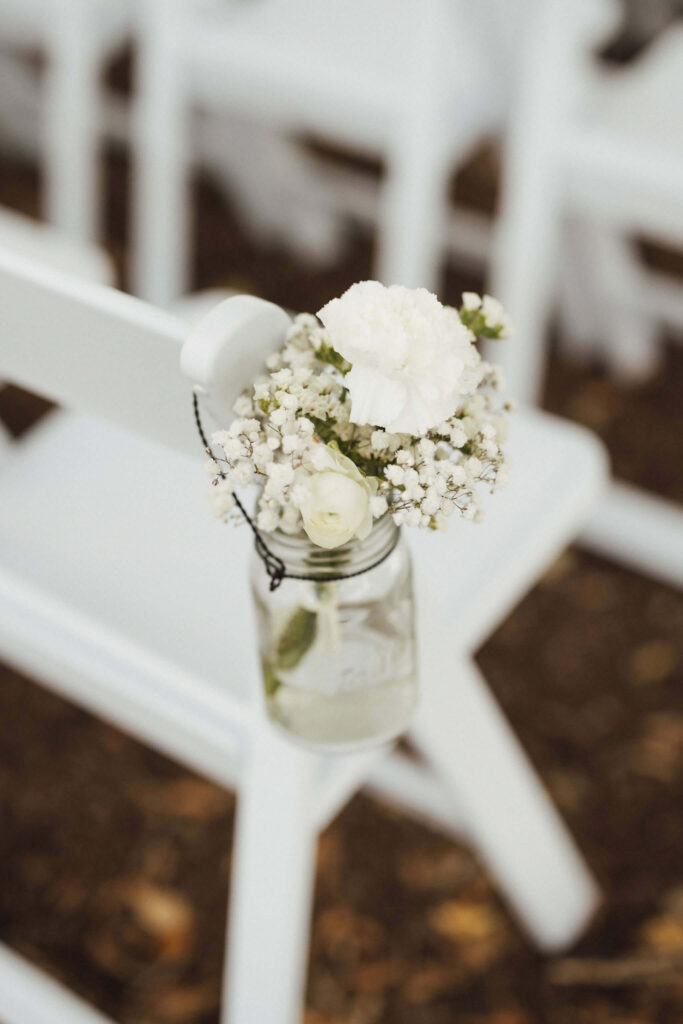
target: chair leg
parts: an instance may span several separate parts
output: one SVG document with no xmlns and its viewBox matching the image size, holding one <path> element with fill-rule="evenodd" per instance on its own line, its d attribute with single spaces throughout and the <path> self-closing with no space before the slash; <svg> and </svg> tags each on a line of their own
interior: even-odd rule
<svg viewBox="0 0 683 1024">
<path fill-rule="evenodd" d="M 577 218 L 567 218 L 562 234 L 562 265 L 560 271 L 560 343 L 563 351 L 573 358 L 584 362 L 595 358 L 600 346 L 601 324 L 601 298 L 595 282 L 593 261 L 585 233 L 585 223 Z"/>
<path fill-rule="evenodd" d="M 523 50 L 513 86 L 513 113 L 508 119 L 504 149 L 503 187 L 491 269 L 490 291 L 502 301 L 518 331 L 509 344 L 495 348 L 495 360 L 504 367 L 510 392 L 519 401 L 534 405 L 539 398 L 545 370 L 546 331 L 553 301 L 563 216 L 564 188 L 560 137 L 578 102 L 575 68 L 576 28 L 573 15 L 568 14 L 561 0 L 534 5 L 534 17 L 528 20 Z"/>
<path fill-rule="evenodd" d="M 427 140 L 420 146 L 420 138 L 406 132 L 406 136 L 389 156 L 387 174 L 380 201 L 377 270 L 378 277 L 386 284 L 400 284 L 410 287 L 424 287 L 437 293 L 445 240 L 445 227 L 448 206 L 447 199 L 449 165 L 438 142 L 430 147 Z"/>
<path fill-rule="evenodd" d="M 601 296 L 601 306 L 603 313 L 601 332 L 605 359 L 613 374 L 627 383 L 639 383 L 654 375 L 661 366 L 662 348 L 659 337 L 659 324 L 655 318 L 642 310 L 642 297 L 645 286 L 644 268 L 638 259 L 632 241 L 609 224 L 599 225 L 590 224 L 586 231 L 587 252 Z"/>
<path fill-rule="evenodd" d="M 563 348 L 581 358 L 600 356 L 616 377 L 627 383 L 639 383 L 649 378 L 660 368 L 662 357 L 658 320 L 644 308 L 645 273 L 630 240 L 611 224 L 589 221 L 584 217 L 573 217 L 566 227 L 562 278 Z"/>
<path fill-rule="evenodd" d="M 438 664 L 434 663 L 432 677 L 414 728 L 414 738 L 424 757 L 450 787 L 458 806 L 466 833 L 480 852 L 520 920 L 542 950 L 555 951 L 567 946 L 580 934 L 598 903 L 598 890 L 567 831 L 490 692 L 475 663 L 464 659 L 448 680 L 437 674 Z M 426 652 L 427 672 L 430 652 Z"/>
<path fill-rule="evenodd" d="M 182 43 L 182 31 L 177 25 L 175 4 L 170 4 L 152 16 L 151 25 L 142 28 L 138 64 L 138 98 L 135 110 L 135 127 L 133 229 L 133 291 L 147 301 L 165 307 L 187 291 L 190 242 L 188 201 L 186 193 L 189 157 L 188 132 L 188 112 L 183 79 L 183 64 L 178 48 Z"/>
<path fill-rule="evenodd" d="M 99 180 L 98 151 L 99 56 L 89 42 L 86 19 L 77 16 L 77 10 L 57 19 L 45 77 L 44 120 L 45 203 L 47 219 L 67 235 L 85 243 L 95 241 L 97 233 Z"/>
<path fill-rule="evenodd" d="M 302 1015 L 315 861 L 316 835 L 313 820 L 313 783 L 319 759 L 281 739 L 264 721 L 256 727 L 240 794 L 233 860 L 225 996 L 221 1024 L 299 1024 Z"/>
<path fill-rule="evenodd" d="M 502 301 L 517 330 L 510 344 L 495 347 L 495 361 L 503 365 L 510 394 L 520 401 L 534 405 L 539 399 L 545 372 L 547 327 L 554 296 L 553 291 L 562 219 L 557 185 L 550 167 L 543 174 L 544 153 L 519 154 L 516 161 L 509 156 L 509 162 L 524 166 L 506 168 L 507 183 L 504 192 L 492 262 L 490 291 Z M 538 165 L 530 167 L 535 155 Z"/>
</svg>

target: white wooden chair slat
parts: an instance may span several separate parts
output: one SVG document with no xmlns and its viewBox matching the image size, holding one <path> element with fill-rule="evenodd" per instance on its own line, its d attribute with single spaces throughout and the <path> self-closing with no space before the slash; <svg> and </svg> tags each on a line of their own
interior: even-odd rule
<svg viewBox="0 0 683 1024">
<path fill-rule="evenodd" d="M 179 369 L 180 350 L 186 331 L 182 322 L 121 292 L 79 280 L 42 266 L 0 250 L 0 357 L 3 375 L 68 407 L 94 413 L 133 432 L 194 455 L 199 445 L 192 419 L 188 386 Z"/>
<path fill-rule="evenodd" d="M 205 774 L 222 785 L 237 786 L 239 761 L 245 736 L 251 727 L 251 709 L 208 686 L 204 680 L 129 642 L 128 638 L 68 606 L 3 567 L 0 571 L 0 644 L 5 660 L 30 677 L 40 679 L 56 691 L 192 768 Z"/>
<path fill-rule="evenodd" d="M 73 276 L 102 284 L 112 284 L 114 277 L 112 265 L 105 253 L 96 246 L 75 242 L 44 222 L 35 220 L 4 208 L 0 208 L 0 245 L 17 255 L 60 270 Z"/>
<path fill-rule="evenodd" d="M 2 995 L 2 1007 L 3 1019 L 14 1024 L 54 1024 L 58 1021 L 70 1024 L 113 1024 L 115 1023 L 76 997 L 60 984 L 0 944 L 0 991 Z"/>
</svg>

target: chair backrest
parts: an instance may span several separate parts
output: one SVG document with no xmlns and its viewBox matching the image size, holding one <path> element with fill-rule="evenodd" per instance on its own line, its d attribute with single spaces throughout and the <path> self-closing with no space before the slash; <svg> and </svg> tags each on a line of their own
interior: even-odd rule
<svg viewBox="0 0 683 1024">
<path fill-rule="evenodd" d="M 366 0 L 347 0 L 348 13 L 357 17 L 359 33 L 371 40 L 376 49 L 391 48 L 402 36 L 407 25 L 413 54 L 402 68 L 402 77 L 407 84 L 406 93 L 410 97 L 410 88 L 425 79 L 432 81 L 459 69 L 452 67 L 455 52 L 459 63 L 476 66 L 476 57 L 469 52 L 472 42 L 470 38 L 467 0 L 400 0 L 389 17 L 383 4 L 368 4 Z M 284 18 L 286 22 L 319 27 L 311 34 L 319 36 L 326 61 L 334 65 L 337 59 L 339 41 L 330 30 L 330 13 L 319 0 L 215 0 L 171 0 L 146 0 L 149 32 L 158 32 L 161 26 L 174 32 L 178 41 L 190 36 L 194 25 L 202 22 L 204 15 L 232 7 L 239 18 L 249 24 L 250 10 L 258 6 L 270 13 L 273 24 Z M 262 29 L 263 21 L 260 10 L 254 20 L 254 29 Z M 284 48 L 293 42 L 290 38 L 281 40 Z M 256 48 L 253 59 L 259 61 L 259 52 Z M 230 32 L 230 21 L 225 23 L 225 31 Z M 263 61 L 269 51 L 263 50 Z M 299 59 L 298 51 L 292 58 Z M 406 59 L 402 49 L 401 60 Z"/>
<path fill-rule="evenodd" d="M 143 436 L 192 455 L 201 454 L 191 408 L 191 385 L 180 369 L 181 348 L 189 331 L 181 320 L 114 289 L 85 282 L 44 267 L 0 248 L 0 376 L 68 407 L 85 411 Z M 229 413 L 232 399 L 262 365 L 265 352 L 273 350 L 291 321 L 281 308 L 249 296 L 237 296 L 218 305 L 192 334 L 185 360 L 185 372 L 214 399 L 213 409 L 223 416 Z"/>
</svg>

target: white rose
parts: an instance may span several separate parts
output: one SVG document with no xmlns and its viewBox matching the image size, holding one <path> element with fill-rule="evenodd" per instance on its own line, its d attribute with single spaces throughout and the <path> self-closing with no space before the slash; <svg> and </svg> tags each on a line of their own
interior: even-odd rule
<svg viewBox="0 0 683 1024">
<path fill-rule="evenodd" d="M 368 536 L 372 527 L 373 517 L 370 503 L 377 490 L 377 479 L 364 477 L 352 461 L 338 451 L 328 446 L 321 446 L 315 450 L 314 464 L 301 471 L 309 475 L 305 492 L 300 508 L 305 532 L 313 543 L 328 549 L 339 547 L 355 537 L 362 539 Z"/>
<path fill-rule="evenodd" d="M 434 295 L 424 289 L 410 289 L 396 285 L 385 287 L 377 281 L 356 283 L 340 298 L 331 301 L 317 313 L 326 327 L 329 342 L 353 367 L 344 379 L 351 398 L 351 422 L 386 428 L 389 432 L 422 435 L 453 415 L 461 397 L 475 391 L 481 379 L 481 360 L 471 333 L 461 322 L 457 311 L 443 306 Z"/>
</svg>

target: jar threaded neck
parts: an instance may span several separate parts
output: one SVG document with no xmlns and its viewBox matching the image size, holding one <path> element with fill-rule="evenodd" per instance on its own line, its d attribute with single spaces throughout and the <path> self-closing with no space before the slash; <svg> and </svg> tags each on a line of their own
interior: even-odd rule
<svg viewBox="0 0 683 1024">
<path fill-rule="evenodd" d="M 343 575 L 363 572 L 384 559 L 395 548 L 399 538 L 399 528 L 390 515 L 386 514 L 376 521 L 368 537 L 362 540 L 355 538 L 345 544 L 333 549 L 325 549 L 314 544 L 303 531 L 292 536 L 279 530 L 265 536 L 270 551 L 284 562 L 286 574 L 321 577 Z"/>
</svg>

